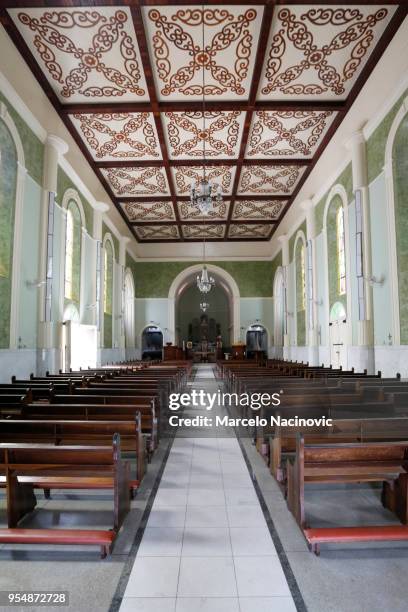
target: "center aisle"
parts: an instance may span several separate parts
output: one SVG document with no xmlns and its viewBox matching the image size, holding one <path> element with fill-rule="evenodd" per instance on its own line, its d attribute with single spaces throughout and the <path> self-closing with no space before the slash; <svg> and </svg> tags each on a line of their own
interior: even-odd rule
<svg viewBox="0 0 408 612">
<path fill-rule="evenodd" d="M 294 612 L 296 608 L 292 597 L 239 444 L 232 430 L 227 432 L 214 429 L 206 432 L 207 437 L 185 437 L 190 433 L 180 429 L 171 449 L 140 546 L 129 579 L 120 610 L 126 612 Z M 211 366 L 204 365 L 197 368 L 192 388 L 213 392 L 218 388 Z"/>
</svg>

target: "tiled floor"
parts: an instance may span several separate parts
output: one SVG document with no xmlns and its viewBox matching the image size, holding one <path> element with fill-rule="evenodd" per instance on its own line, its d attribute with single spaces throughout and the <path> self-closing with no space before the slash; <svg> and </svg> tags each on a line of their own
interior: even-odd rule
<svg viewBox="0 0 408 612">
<path fill-rule="evenodd" d="M 294 612 L 296 609 L 239 445 L 235 437 L 218 437 L 224 433 L 214 429 L 201 438 L 183 437 L 184 431 L 174 441 L 127 586 L 120 612 L 271 612 Z M 193 386 L 215 392 L 217 385 L 210 366 L 201 366 L 197 371 Z"/>
</svg>

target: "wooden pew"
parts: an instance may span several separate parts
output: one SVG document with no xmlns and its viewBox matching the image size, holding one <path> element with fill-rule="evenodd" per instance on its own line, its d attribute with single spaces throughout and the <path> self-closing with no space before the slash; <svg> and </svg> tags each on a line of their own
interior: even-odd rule
<svg viewBox="0 0 408 612">
<path fill-rule="evenodd" d="M 129 463 L 121 461 L 120 434 L 114 434 L 112 446 L 58 446 L 43 444 L 20 444 L 4 443 L 0 444 L 0 468 L 5 476 L 7 495 L 7 516 L 8 528 L 0 529 L 0 543 L 55 544 L 86 544 L 99 546 L 102 558 L 108 554 L 130 508 L 129 483 Z M 113 530 L 53 529 L 40 529 L 18 528 L 19 522 L 36 507 L 35 488 L 81 489 L 90 489 L 113 488 Z M 69 504 L 65 510 L 69 511 Z"/>
<path fill-rule="evenodd" d="M 305 512 L 305 484 L 310 483 L 345 483 L 378 482 L 383 483 L 383 504 L 393 510 L 397 504 L 396 483 L 404 483 L 406 488 L 408 461 L 408 441 L 397 441 L 312 445 L 305 445 L 304 436 L 298 435 L 296 443 L 296 454 L 294 460 L 289 459 L 287 463 L 288 491 L 288 506 L 301 528 L 313 552 L 319 554 L 319 543 L 330 541 L 344 542 L 386 539 L 387 535 L 392 539 L 408 540 L 408 529 L 406 525 L 408 521 L 406 494 L 400 503 L 403 507 L 400 511 L 405 517 L 404 526 L 396 525 L 392 530 L 389 526 L 353 527 L 336 527 L 330 532 L 323 528 L 308 529 Z M 328 540 L 331 534 L 337 540 Z M 384 483 L 389 483 L 387 492 Z"/>
<path fill-rule="evenodd" d="M 72 420 L 52 419 L 26 419 L 22 420 L 12 419 L 0 421 L 0 442 L 10 442 L 21 443 L 25 442 L 54 444 L 60 446 L 81 444 L 103 446 L 110 442 L 114 434 L 118 433 L 121 437 L 121 443 L 122 451 L 129 453 L 136 459 L 136 470 L 135 477 L 130 482 L 131 493 L 139 487 L 145 473 L 145 446 L 142 434 L 142 424 L 141 415 L 138 411 L 133 421 Z"/>
</svg>

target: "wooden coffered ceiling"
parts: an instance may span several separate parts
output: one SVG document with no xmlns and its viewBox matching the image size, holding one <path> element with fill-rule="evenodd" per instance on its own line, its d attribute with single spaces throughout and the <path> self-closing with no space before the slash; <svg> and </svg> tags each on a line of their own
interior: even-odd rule
<svg viewBox="0 0 408 612">
<path fill-rule="evenodd" d="M 406 2 L 314 2 L 269 0 L 246 4 L 236 0 L 222 6 L 214 1 L 203 4 L 190 1 L 87 0 L 2 1 L 0 11 L 1 21 L 130 228 L 139 242 L 188 241 L 258 241 L 269 240 L 407 13 Z M 222 189 L 223 201 L 205 218 L 189 203 L 190 184 L 202 175 L 204 143 L 206 174 Z M 202 129 L 203 71 L 205 76 L 206 130 Z M 205 39 L 202 45 L 203 19 Z"/>
</svg>

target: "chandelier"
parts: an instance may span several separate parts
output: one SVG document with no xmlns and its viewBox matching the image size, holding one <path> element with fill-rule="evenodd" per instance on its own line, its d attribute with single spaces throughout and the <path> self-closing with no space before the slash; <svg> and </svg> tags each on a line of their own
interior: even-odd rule
<svg viewBox="0 0 408 612">
<path fill-rule="evenodd" d="M 205 262 L 205 237 L 203 243 L 203 267 L 201 273 L 201 275 L 197 275 L 197 287 L 201 293 L 208 293 L 215 284 L 214 278 L 208 275 L 208 271 Z"/>
<path fill-rule="evenodd" d="M 205 313 L 208 308 L 209 308 L 210 304 L 206 302 L 202 302 L 201 304 L 200 302 L 200 309 Z"/>
<path fill-rule="evenodd" d="M 200 213 L 204 216 L 208 215 L 215 205 L 220 205 L 222 202 L 222 194 L 221 185 L 217 185 L 213 183 L 206 178 L 206 151 L 205 147 L 208 136 L 206 129 L 205 87 L 205 68 L 203 63 L 202 74 L 202 131 L 201 133 L 203 145 L 203 177 L 198 181 L 193 182 L 190 189 L 190 201 L 192 206 L 199 209 Z M 202 53 L 205 54 L 204 19 L 203 13 L 202 26 Z M 204 13 L 204 5 L 202 9 Z"/>
</svg>

